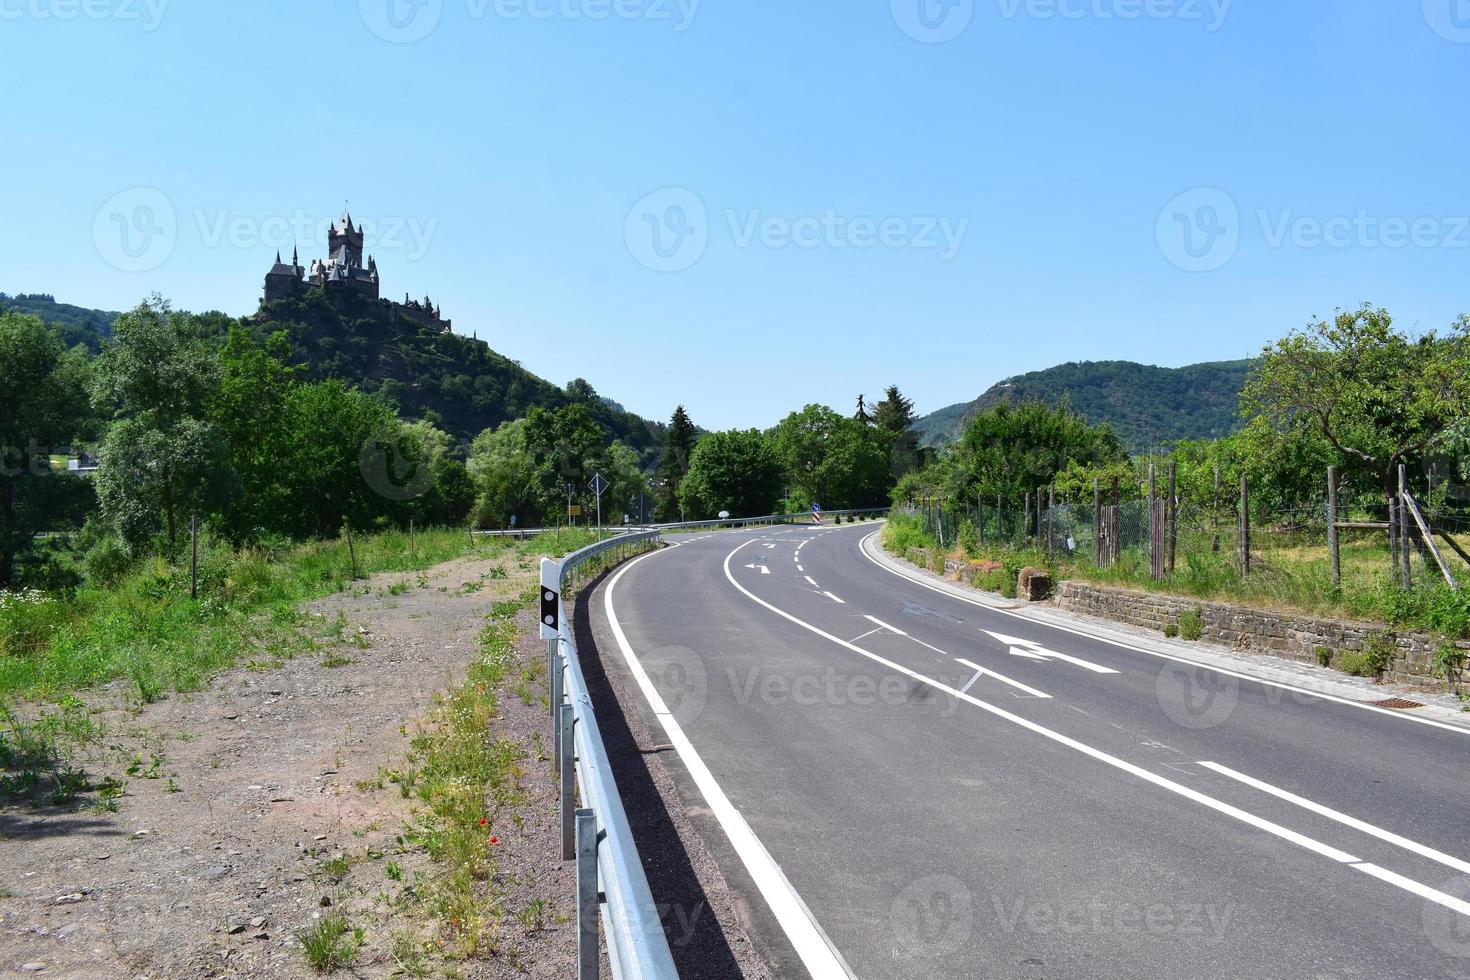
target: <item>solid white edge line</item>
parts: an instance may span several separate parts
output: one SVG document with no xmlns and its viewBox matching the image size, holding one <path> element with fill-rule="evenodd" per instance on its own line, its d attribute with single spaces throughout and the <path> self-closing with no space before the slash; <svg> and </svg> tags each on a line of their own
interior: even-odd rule
<svg viewBox="0 0 1470 980">
<path fill-rule="evenodd" d="M 1026 685 L 990 669 L 961 658 L 954 658 L 962 665 L 975 670 L 982 675 L 991 677 L 1040 699 L 1052 699 L 1051 695 Z"/>
<path fill-rule="evenodd" d="M 728 554 L 722 566 L 727 580 L 746 597 L 794 624 L 885 667 L 923 683 L 1041 736 L 1194 802 L 1341 864 L 1358 868 L 1386 882 L 1470 916 L 1470 904 L 1368 863 L 1353 855 L 1133 764 L 895 663 L 839 638 L 761 599 L 739 584 L 730 570 L 731 559 L 743 548 L 743 543 Z"/>
<path fill-rule="evenodd" d="M 616 585 L 631 567 L 660 552 L 652 552 L 626 564 L 610 581 L 604 595 L 604 606 L 611 630 L 629 669 L 680 758 L 805 967 L 816 980 L 853 980 L 854 976 L 781 869 L 720 786 L 664 702 L 631 647 L 615 613 L 613 601 Z"/>
<path fill-rule="evenodd" d="M 1247 785 L 1330 819 L 1466 874 L 1470 874 L 1470 862 L 1455 857 L 1373 825 L 1354 817 L 1297 795 L 1212 761 L 1199 761 L 1199 765 Z"/>
<path fill-rule="evenodd" d="M 1311 690 L 1166 653 L 1150 650 L 1079 629 L 1039 620 L 943 589 L 885 565 L 870 555 L 862 545 L 880 532 L 874 530 L 859 541 L 859 550 L 862 556 L 881 570 L 919 586 L 968 604 L 1044 628 L 1069 633 L 1122 649 L 1188 665 L 1310 697 L 1354 707 L 1391 717 L 1470 736 L 1469 729 L 1339 696 Z"/>
</svg>

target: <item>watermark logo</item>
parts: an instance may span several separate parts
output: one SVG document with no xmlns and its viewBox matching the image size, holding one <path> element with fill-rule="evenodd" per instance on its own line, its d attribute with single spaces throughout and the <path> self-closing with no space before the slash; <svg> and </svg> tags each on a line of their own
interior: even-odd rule
<svg viewBox="0 0 1470 980">
<path fill-rule="evenodd" d="M 909 884 L 897 896 L 891 906 L 890 921 L 895 943 L 908 957 L 940 958 L 952 956 L 964 948 L 972 933 L 974 924 L 974 907 L 971 892 L 963 883 L 953 877 L 941 874 L 924 877 Z"/>
<path fill-rule="evenodd" d="M 1203 24 L 1206 31 L 1212 33 L 1221 29 L 1228 17 L 1233 0 L 996 0 L 1004 19 L 1012 20 L 1022 17 L 1035 20 L 1068 20 L 1133 21 L 1142 19 Z"/>
<path fill-rule="evenodd" d="M 442 15 L 443 0 L 359 0 L 359 10 L 361 18 L 371 33 L 387 42 L 401 44 L 414 43 L 428 36 L 437 26 Z"/>
<path fill-rule="evenodd" d="M 707 248 L 709 236 L 709 223 L 707 211 L 701 198 L 690 189 L 669 187 L 653 192 L 637 202 L 627 214 L 624 229 L 625 244 L 634 258 L 648 269 L 658 272 L 677 272 L 686 270 L 699 261 Z"/>
<path fill-rule="evenodd" d="M 170 0 L 0 0 L 0 20 L 70 21 L 81 19 L 97 21 L 108 20 L 139 23 L 144 32 L 153 32 L 160 26 Z"/>
<path fill-rule="evenodd" d="M 1056 935 L 1138 935 L 1224 938 L 1235 915 L 1236 906 L 1186 903 L 1174 905 L 1158 903 L 1142 906 L 1132 903 L 1111 904 L 1100 899 L 1059 903 L 1036 903 L 1023 900 L 1007 903 L 997 896 L 992 896 L 995 914 L 1002 930 L 1008 934 L 1024 933 L 1032 936 Z"/>
<path fill-rule="evenodd" d="M 1210 272 L 1222 268 L 1232 260 L 1239 248 L 1241 236 L 1239 210 L 1234 200 L 1222 190 L 1215 188 L 1199 188 L 1181 193 L 1167 204 L 1158 216 L 1156 230 L 1158 246 L 1167 259 L 1178 268 L 1192 272 Z"/>
<path fill-rule="evenodd" d="M 644 658 L 644 665 L 668 710 L 679 724 L 688 725 L 698 718 L 706 705 L 708 694 L 708 676 L 703 658 L 694 650 L 679 646 L 669 646 L 658 649 Z"/>
<path fill-rule="evenodd" d="M 896 24 L 908 36 L 923 43 L 939 44 L 952 40 L 962 34 L 969 26 L 974 16 L 974 0 L 890 0 L 891 12 Z"/>
<path fill-rule="evenodd" d="M 1432 900 L 1425 900 L 1421 914 L 1423 929 L 1433 946 L 1443 954 L 1461 960 L 1470 959 L 1470 919 L 1459 911 Z M 1470 901 L 1470 882 L 1462 878 L 1454 878 L 1442 884 L 1437 890 L 1462 901 Z"/>
<path fill-rule="evenodd" d="M 1422 0 L 1423 15 L 1431 28 L 1442 37 L 1454 43 L 1470 43 L 1470 0 Z"/>
<path fill-rule="evenodd" d="M 1239 700 L 1239 685 L 1236 678 L 1202 668 L 1197 668 L 1171 662 L 1164 665 L 1156 680 L 1156 700 L 1168 718 L 1182 727 L 1197 730 L 1214 728 L 1225 722 L 1232 716 Z"/>
<path fill-rule="evenodd" d="M 666 188 L 642 198 L 625 216 L 624 241 L 632 257 L 648 269 L 659 272 L 678 272 L 690 268 L 702 258 L 716 232 L 728 235 L 730 244 L 737 249 L 800 250 L 909 250 L 933 252 L 941 263 L 950 261 L 960 253 L 970 225 L 970 218 L 920 215 L 848 215 L 833 209 L 796 215 L 770 214 L 758 209 L 724 209 L 721 221 L 711 222 L 704 200 L 687 188 Z"/>
<path fill-rule="evenodd" d="M 360 453 L 360 469 L 365 481 L 374 492 L 386 499 L 400 502 L 421 498 L 433 487 L 434 479 L 432 467 L 422 459 L 417 445 L 409 445 L 410 439 L 405 434 L 392 438 L 371 438 L 363 443 Z"/>
<path fill-rule="evenodd" d="M 123 272 L 138 273 L 157 269 L 170 257 L 177 243 L 178 223 L 173 203 L 163 192 L 151 187 L 135 187 L 117 193 L 100 207 L 94 217 L 92 232 L 94 244 L 100 256 L 111 265 Z"/>
</svg>

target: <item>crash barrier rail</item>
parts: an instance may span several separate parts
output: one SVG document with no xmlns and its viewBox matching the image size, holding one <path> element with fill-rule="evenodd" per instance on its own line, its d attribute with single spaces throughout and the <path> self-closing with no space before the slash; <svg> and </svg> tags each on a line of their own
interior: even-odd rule
<svg viewBox="0 0 1470 980">
<path fill-rule="evenodd" d="M 599 919 L 605 929 L 609 959 L 615 980 L 677 980 L 677 973 L 664 929 L 639 857 L 598 724 L 573 638 L 573 628 L 563 600 L 564 591 L 599 570 L 660 545 L 661 536 L 658 528 L 617 534 L 557 560 L 543 559 L 541 570 L 540 614 L 542 638 L 547 639 L 554 749 L 553 765 L 560 789 L 562 859 L 576 862 L 578 980 L 595 980 L 599 975 Z"/>
<path fill-rule="evenodd" d="M 654 524 L 616 525 L 606 525 L 601 530 L 616 534 L 650 530 L 674 530 L 725 527 L 735 528 L 771 524 L 783 524 L 811 517 L 811 511 L 790 514 Z M 476 536 L 526 538 L 558 529 L 538 527 L 472 531 Z M 886 514 L 890 511 L 891 507 L 878 507 L 820 512 L 823 518 Z"/>
</svg>

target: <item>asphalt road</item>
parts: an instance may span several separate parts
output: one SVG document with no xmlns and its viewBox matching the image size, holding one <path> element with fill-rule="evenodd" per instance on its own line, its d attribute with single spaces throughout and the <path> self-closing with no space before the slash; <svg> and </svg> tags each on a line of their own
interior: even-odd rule
<svg viewBox="0 0 1470 980">
<path fill-rule="evenodd" d="M 624 705 L 669 743 L 679 796 L 731 886 L 750 910 L 753 938 L 782 977 L 1401 977 L 1470 976 L 1469 733 L 1220 673 L 973 605 L 895 574 L 864 554 L 859 544 L 877 525 L 792 527 L 696 535 L 618 569 L 587 599 L 601 662 L 637 703 Z"/>
</svg>

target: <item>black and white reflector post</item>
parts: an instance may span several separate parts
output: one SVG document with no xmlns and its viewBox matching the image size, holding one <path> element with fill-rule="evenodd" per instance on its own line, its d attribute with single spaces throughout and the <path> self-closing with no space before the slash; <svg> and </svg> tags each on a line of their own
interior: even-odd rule
<svg viewBox="0 0 1470 980">
<path fill-rule="evenodd" d="M 540 619 L 541 625 L 540 634 L 543 639 L 554 640 L 559 636 L 559 609 L 560 575 L 561 567 L 559 563 L 543 557 L 541 565 Z"/>
</svg>

